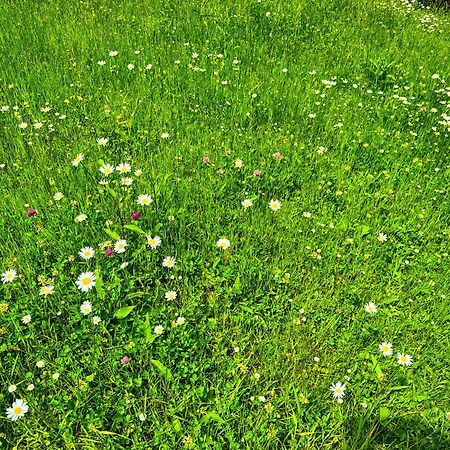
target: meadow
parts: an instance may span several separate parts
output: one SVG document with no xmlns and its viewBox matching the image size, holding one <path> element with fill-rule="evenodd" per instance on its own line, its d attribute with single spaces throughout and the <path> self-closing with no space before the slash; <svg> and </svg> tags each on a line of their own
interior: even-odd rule
<svg viewBox="0 0 450 450">
<path fill-rule="evenodd" d="M 241 0 L 151 0 L 66 0 L 42 2 L 3 0 L 0 11 L 0 449 L 137 449 L 317 450 L 450 449 L 450 196 L 450 9 L 429 7 L 412 0 Z"/>
</svg>

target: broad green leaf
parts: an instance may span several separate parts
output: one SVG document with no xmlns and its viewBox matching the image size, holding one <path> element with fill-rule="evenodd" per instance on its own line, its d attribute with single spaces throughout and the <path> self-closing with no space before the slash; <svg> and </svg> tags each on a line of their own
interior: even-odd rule
<svg viewBox="0 0 450 450">
<path fill-rule="evenodd" d="M 224 419 L 221 418 L 217 412 L 213 411 L 211 411 L 201 418 L 202 422 L 207 422 L 212 420 L 218 422 L 218 423 L 222 423 L 225 422 Z"/>
<path fill-rule="evenodd" d="M 182 430 L 182 428 L 180 420 L 177 418 L 175 418 L 172 423 L 173 429 L 176 431 L 174 432 L 180 433 Z"/>
<path fill-rule="evenodd" d="M 379 412 L 379 418 L 380 422 L 382 422 L 386 420 L 390 417 L 390 410 L 386 407 L 381 406 Z"/>
<path fill-rule="evenodd" d="M 152 333 L 148 313 L 146 315 L 146 320 L 145 320 L 143 329 L 145 338 L 146 339 L 148 343 L 152 343 L 155 339 L 156 338 L 156 334 Z"/>
<path fill-rule="evenodd" d="M 105 295 L 104 289 L 103 286 L 103 280 L 100 271 L 101 270 L 97 268 L 95 271 L 96 281 L 95 288 L 98 295 L 100 299 L 104 299 Z"/>
<path fill-rule="evenodd" d="M 122 319 L 128 316 L 131 311 L 137 306 L 135 305 L 130 306 L 124 307 L 116 311 L 114 315 L 115 318 Z"/>
<path fill-rule="evenodd" d="M 114 197 L 112 198 L 117 198 L 118 194 L 111 188 L 108 186 L 104 185 L 104 188 Z"/>
<path fill-rule="evenodd" d="M 361 228 L 361 236 L 363 236 L 369 233 L 370 229 L 370 227 L 366 225 L 362 225 Z"/>
<path fill-rule="evenodd" d="M 155 366 L 155 367 L 166 380 L 170 380 L 173 378 L 172 374 L 168 368 L 163 365 L 160 361 L 156 360 L 151 360 L 152 365 Z"/>
<path fill-rule="evenodd" d="M 141 228 L 136 225 L 124 225 L 124 228 L 133 231 L 143 234 L 148 234 L 141 229 Z"/>
<path fill-rule="evenodd" d="M 120 235 L 117 233 L 109 229 L 105 228 L 104 229 L 105 233 L 107 234 L 113 239 L 117 241 L 121 239 Z"/>
</svg>

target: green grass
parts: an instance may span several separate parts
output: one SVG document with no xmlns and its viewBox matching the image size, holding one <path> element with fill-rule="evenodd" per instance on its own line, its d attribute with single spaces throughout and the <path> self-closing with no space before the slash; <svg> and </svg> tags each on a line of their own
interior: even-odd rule
<svg viewBox="0 0 450 450">
<path fill-rule="evenodd" d="M 19 277 L 0 286 L 0 448 L 11 449 L 367 449 L 450 449 L 449 353 L 450 287 L 449 122 L 450 108 L 449 15 L 445 9 L 425 9 L 414 3 L 337 0 L 261 1 L 86 1 L 34 2 L 0 2 L 0 193 L 0 274 L 14 268 Z M 126 163 L 132 166 L 130 174 L 102 177 L 100 165 Z M 30 411 L 14 422 L 5 413 L 16 398 L 27 402 Z M 96 288 L 82 293 L 74 283 L 81 272 L 96 273 Z M 103 255 L 119 236 L 129 243 L 124 254 Z M 329 386 L 339 380 L 347 386 L 342 404 L 334 398 Z M 95 248 L 95 257 L 84 262 L 77 254 L 86 245 Z M 145 234 L 161 236 L 162 244 L 154 250 L 147 246 Z M 414 362 L 407 368 L 397 364 L 397 353 L 410 354 Z M 381 342 L 392 342 L 394 354 L 384 358 L 378 349 Z M 150 207 L 136 204 L 138 194 L 152 195 Z M 173 270 L 161 266 L 165 256 L 177 258 Z M 83 317 L 79 306 L 88 299 L 93 312 Z M 224 251 L 215 246 L 218 239 L 229 238 L 230 248 Z M 54 293 L 45 297 L 38 294 L 42 286 L 54 285 Z M 271 211 L 268 205 L 273 198 L 283 202 L 280 211 Z M 368 301 L 378 306 L 376 315 L 364 311 Z M 120 185 L 123 175 L 135 180 L 128 189 Z M 85 159 L 76 167 L 71 163 L 79 152 Z M 166 291 L 177 291 L 176 300 L 165 300 Z M 131 220 L 131 211 L 141 211 L 140 220 Z M 74 220 L 82 212 L 89 217 L 79 224 Z M 156 325 L 165 327 L 162 336 L 153 333 Z M 186 323 L 174 327 L 176 317 L 185 317 Z M 251 199 L 254 206 L 242 208 L 242 200 Z M 109 140 L 103 147 L 96 142 L 102 136 Z M 92 324 L 94 314 L 102 318 L 99 325 Z M 31 313 L 31 324 L 20 321 Z"/>
</svg>

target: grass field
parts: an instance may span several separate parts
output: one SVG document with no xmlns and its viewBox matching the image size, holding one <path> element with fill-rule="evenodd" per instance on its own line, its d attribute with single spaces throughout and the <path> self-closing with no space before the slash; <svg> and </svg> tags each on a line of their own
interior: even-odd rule
<svg viewBox="0 0 450 450">
<path fill-rule="evenodd" d="M 450 10 L 426 8 L 407 0 L 186 1 L 176 0 L 64 0 L 49 2 L 3 0 L 0 4 L 0 339 L 0 449 L 243 449 L 425 449 L 450 449 L 450 203 Z"/>
</svg>

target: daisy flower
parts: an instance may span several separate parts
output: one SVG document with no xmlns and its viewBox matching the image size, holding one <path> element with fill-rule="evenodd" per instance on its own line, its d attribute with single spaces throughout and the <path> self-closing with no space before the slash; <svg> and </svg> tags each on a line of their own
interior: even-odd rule
<svg viewBox="0 0 450 450">
<path fill-rule="evenodd" d="M 169 133 L 165 132 L 161 134 L 161 138 L 164 139 L 170 138 L 168 137 L 170 136 Z"/>
<path fill-rule="evenodd" d="M 177 326 L 181 326 L 181 325 L 185 324 L 186 320 L 184 317 L 180 316 L 178 318 L 177 316 L 176 322 L 175 322 Z"/>
<path fill-rule="evenodd" d="M 72 162 L 72 164 L 75 168 L 76 167 L 84 160 L 84 155 L 82 153 L 78 153 L 76 157 Z"/>
<path fill-rule="evenodd" d="M 100 170 L 100 172 L 106 176 L 108 176 L 114 172 L 114 167 L 108 164 L 104 164 L 106 165 L 101 166 L 99 170 Z"/>
<path fill-rule="evenodd" d="M 43 368 L 45 364 L 46 363 L 42 360 L 40 360 L 36 362 L 36 366 L 39 368 Z"/>
<path fill-rule="evenodd" d="M 144 421 L 145 421 L 147 417 L 145 413 L 140 413 L 139 416 L 139 420 L 143 422 Z"/>
<path fill-rule="evenodd" d="M 11 393 L 15 392 L 17 390 L 17 386 L 15 385 L 10 385 L 8 388 L 8 392 Z"/>
<path fill-rule="evenodd" d="M 131 165 L 127 163 L 121 163 L 116 167 L 116 171 L 120 172 L 121 173 L 129 173 L 131 170 Z"/>
<path fill-rule="evenodd" d="M 115 51 L 109 51 L 109 55 L 110 57 L 114 57 L 118 55 L 118 51 L 114 50 Z"/>
<path fill-rule="evenodd" d="M 271 200 L 269 203 L 269 208 L 273 211 L 277 211 L 281 208 L 282 204 L 279 200 Z"/>
<path fill-rule="evenodd" d="M 137 177 L 141 176 L 143 172 L 142 171 L 141 169 L 136 169 L 134 173 L 136 177 Z"/>
<path fill-rule="evenodd" d="M 411 355 L 398 353 L 397 356 L 398 359 L 397 360 L 398 364 L 404 366 L 409 366 L 412 364 L 412 360 Z"/>
<path fill-rule="evenodd" d="M 252 200 L 248 199 L 244 199 L 241 203 L 241 205 L 245 208 L 251 207 L 253 204 Z"/>
<path fill-rule="evenodd" d="M 216 242 L 216 246 L 224 250 L 228 249 L 230 246 L 230 241 L 227 239 L 220 239 Z"/>
<path fill-rule="evenodd" d="M 155 325 L 154 332 L 156 335 L 160 335 L 164 333 L 164 327 L 160 325 L 157 325 L 156 327 Z"/>
<path fill-rule="evenodd" d="M 376 305 L 372 302 L 370 302 L 364 305 L 364 307 L 366 312 L 372 314 L 373 314 L 377 313 L 377 309 Z"/>
<path fill-rule="evenodd" d="M 176 261 L 174 257 L 165 257 L 162 264 L 163 266 L 164 267 L 169 268 L 173 268 L 175 265 Z"/>
<path fill-rule="evenodd" d="M 84 272 L 79 275 L 77 281 L 76 279 L 76 284 L 81 291 L 83 292 L 87 292 L 92 289 L 95 285 L 96 283 L 95 284 L 96 277 L 93 272 Z"/>
<path fill-rule="evenodd" d="M 129 71 L 130 69 L 130 71 L 134 69 L 135 66 L 132 64 L 128 64 L 127 67 Z"/>
<path fill-rule="evenodd" d="M 387 235 L 383 233 L 379 233 L 378 237 L 376 238 L 381 242 L 386 242 L 388 239 Z"/>
<path fill-rule="evenodd" d="M 147 237 L 147 244 L 153 249 L 157 248 L 161 243 L 161 239 L 159 236 L 151 237 L 149 234 Z"/>
<path fill-rule="evenodd" d="M 45 285 L 47 286 L 42 286 L 40 289 L 39 295 L 44 297 L 45 298 L 49 295 L 53 294 L 54 292 L 54 286 L 50 285 Z"/>
<path fill-rule="evenodd" d="M 165 298 L 168 300 L 175 300 L 177 298 L 177 294 L 176 291 L 169 291 L 165 293 Z"/>
<path fill-rule="evenodd" d="M 28 412 L 28 408 L 29 408 L 26 402 L 20 399 L 16 399 L 13 403 L 11 407 L 6 409 L 7 417 L 13 421 L 15 421 L 22 417 Z"/>
<path fill-rule="evenodd" d="M 27 314 L 28 315 L 24 315 L 21 320 L 23 324 L 29 324 L 31 321 L 31 315 Z"/>
<path fill-rule="evenodd" d="M 79 215 L 75 218 L 75 222 L 79 222 L 78 223 L 86 220 L 88 216 L 85 214 L 81 214 Z"/>
<path fill-rule="evenodd" d="M 109 141 L 109 139 L 102 137 L 104 138 L 99 138 L 96 140 L 97 144 L 101 146 L 105 146 Z"/>
<path fill-rule="evenodd" d="M 126 240 L 120 240 L 116 242 L 114 246 L 114 251 L 117 253 L 124 253 L 128 244 L 127 244 Z"/>
<path fill-rule="evenodd" d="M 91 259 L 94 255 L 95 252 L 93 248 L 89 247 L 85 247 L 81 249 L 79 253 L 80 257 L 84 259 L 85 260 Z"/>
<path fill-rule="evenodd" d="M 85 316 L 88 315 L 92 312 L 92 306 L 90 302 L 89 301 L 85 301 L 81 304 L 80 308 L 80 312 Z"/>
<path fill-rule="evenodd" d="M 28 127 L 28 123 L 24 122 L 23 122 L 19 124 L 19 128 L 22 129 L 24 129 Z"/>
<path fill-rule="evenodd" d="M 346 386 L 339 381 L 339 382 L 336 383 L 331 385 L 330 389 L 333 393 L 333 397 L 336 398 L 341 399 L 345 394 L 345 392 Z"/>
<path fill-rule="evenodd" d="M 124 186 L 131 186 L 132 182 L 133 184 L 133 179 L 128 177 L 126 177 L 121 179 L 121 184 Z"/>
<path fill-rule="evenodd" d="M 98 316 L 93 316 L 92 321 L 92 322 L 94 325 L 98 325 L 101 321 L 101 318 Z"/>
<path fill-rule="evenodd" d="M 100 66 L 104 66 L 106 63 L 106 61 L 102 60 L 100 60 L 96 63 Z"/>
<path fill-rule="evenodd" d="M 240 159 L 236 159 L 238 160 L 235 160 L 234 164 L 235 168 L 242 168 L 244 164 L 242 163 L 244 162 Z"/>
<path fill-rule="evenodd" d="M 27 391 L 31 391 L 34 390 L 34 384 L 29 384 L 26 389 Z"/>
<path fill-rule="evenodd" d="M 54 194 L 53 198 L 57 201 L 61 200 L 64 196 L 65 195 L 61 192 L 58 192 Z"/>
<path fill-rule="evenodd" d="M 146 194 L 142 194 L 138 196 L 137 203 L 142 206 L 148 206 L 153 200 L 150 195 Z"/>
<path fill-rule="evenodd" d="M 392 344 L 388 342 L 384 342 L 379 345 L 379 350 L 383 355 L 384 356 L 389 356 L 393 354 Z"/>
<path fill-rule="evenodd" d="M 5 271 L 2 275 L 2 282 L 5 283 L 11 282 L 17 277 L 17 273 L 16 270 L 12 269 Z"/>
</svg>

